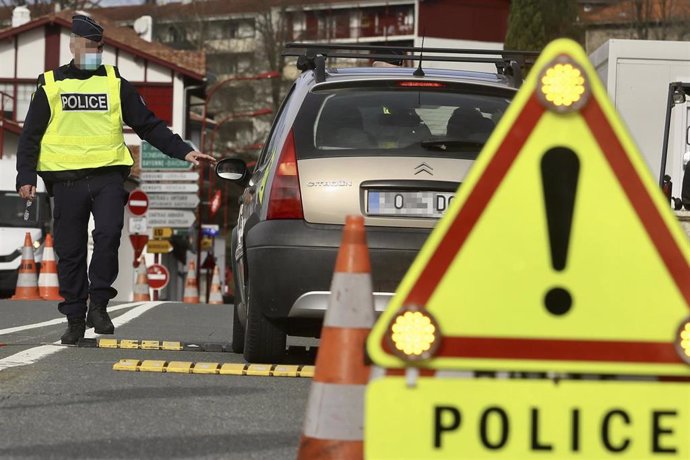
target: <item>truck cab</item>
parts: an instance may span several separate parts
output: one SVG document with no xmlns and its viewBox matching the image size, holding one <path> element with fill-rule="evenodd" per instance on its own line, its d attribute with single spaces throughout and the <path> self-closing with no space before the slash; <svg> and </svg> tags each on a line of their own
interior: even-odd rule
<svg viewBox="0 0 690 460">
<path fill-rule="evenodd" d="M 37 197 L 28 209 L 28 220 L 24 219 L 27 208 L 25 200 L 21 199 L 15 189 L 16 171 L 14 158 L 0 159 L 0 296 L 4 297 L 10 295 L 16 288 L 17 276 L 22 254 L 22 250 L 26 232 L 30 233 L 34 247 L 34 257 L 37 264 L 41 263 L 43 243 L 46 234 L 51 224 L 52 215 L 49 198 L 43 181 L 39 178 L 37 184 Z"/>
</svg>

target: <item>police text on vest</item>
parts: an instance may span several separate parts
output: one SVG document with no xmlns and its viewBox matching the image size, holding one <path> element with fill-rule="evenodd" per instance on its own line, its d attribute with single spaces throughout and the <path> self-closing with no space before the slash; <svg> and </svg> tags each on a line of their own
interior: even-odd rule
<svg viewBox="0 0 690 460">
<path fill-rule="evenodd" d="M 108 99 L 107 94 L 103 93 L 99 94 L 66 93 L 61 94 L 62 110 L 65 111 L 108 111 Z"/>
</svg>

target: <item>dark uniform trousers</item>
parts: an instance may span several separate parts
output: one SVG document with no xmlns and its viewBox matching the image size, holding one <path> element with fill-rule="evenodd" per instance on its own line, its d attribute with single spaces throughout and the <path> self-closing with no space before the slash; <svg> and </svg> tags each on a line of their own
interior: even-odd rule
<svg viewBox="0 0 690 460">
<path fill-rule="evenodd" d="M 118 293 L 112 286 L 118 274 L 118 252 L 123 224 L 124 207 L 128 195 L 124 188 L 124 177 L 118 172 L 108 172 L 101 174 L 92 174 L 78 180 L 55 183 L 53 187 L 54 201 L 54 247 L 58 260 L 58 274 L 60 294 L 65 300 L 59 304 L 58 310 L 69 317 L 83 317 L 86 312 L 87 297 L 92 305 L 104 305 Z M 95 227 L 92 233 L 94 246 L 87 277 L 87 261 L 88 225 L 90 214 L 94 215 Z"/>
</svg>

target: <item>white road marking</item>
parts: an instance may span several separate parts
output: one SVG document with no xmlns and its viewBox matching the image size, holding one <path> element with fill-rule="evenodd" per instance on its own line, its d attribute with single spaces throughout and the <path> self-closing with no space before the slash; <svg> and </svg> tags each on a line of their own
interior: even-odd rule
<svg viewBox="0 0 690 460">
<path fill-rule="evenodd" d="M 66 317 L 64 317 L 43 322 L 3 329 L 0 329 L 0 336 L 9 334 L 21 331 L 61 324 L 67 322 Z M 132 302 L 124 304 L 115 306 L 108 308 L 108 311 L 111 312 L 117 311 L 135 306 L 140 304 L 143 302 Z"/>
<path fill-rule="evenodd" d="M 61 341 L 57 341 L 52 344 L 36 347 L 20 352 L 0 360 L 0 371 L 11 368 L 33 364 L 41 359 L 46 357 L 59 351 L 67 349 L 67 347 L 59 346 Z M 166 303 L 164 300 L 157 302 L 145 302 L 131 310 L 119 316 L 112 321 L 116 328 L 123 325 L 140 316 L 147 311 L 161 304 Z M 88 330 L 85 335 L 85 338 L 94 338 L 99 336 L 91 330 Z M 117 307 L 125 308 L 122 305 Z"/>
</svg>

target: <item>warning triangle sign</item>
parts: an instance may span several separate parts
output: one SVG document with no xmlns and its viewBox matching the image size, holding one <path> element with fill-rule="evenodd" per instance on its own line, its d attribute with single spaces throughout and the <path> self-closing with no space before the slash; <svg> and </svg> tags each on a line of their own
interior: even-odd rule
<svg viewBox="0 0 690 460">
<path fill-rule="evenodd" d="M 581 47 L 566 39 L 554 41 L 543 52 L 458 191 L 452 207 L 439 222 L 369 336 L 368 351 L 375 364 L 388 368 L 411 366 L 395 345 L 393 325 L 403 309 L 416 308 L 433 318 L 440 336 L 427 355 L 413 365 L 435 369 L 452 369 L 672 375 L 690 375 L 678 337 L 681 325 L 690 320 L 690 248 L 686 237 L 622 123 Z"/>
</svg>

